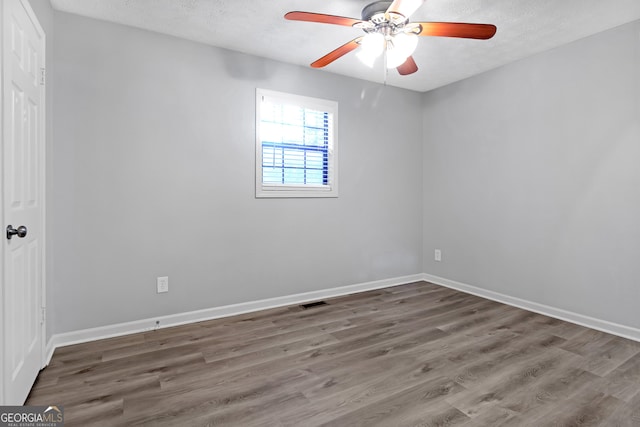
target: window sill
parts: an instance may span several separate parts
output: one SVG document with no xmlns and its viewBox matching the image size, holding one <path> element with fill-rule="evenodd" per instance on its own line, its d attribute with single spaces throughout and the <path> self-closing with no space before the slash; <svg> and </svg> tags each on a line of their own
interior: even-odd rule
<svg viewBox="0 0 640 427">
<path fill-rule="evenodd" d="M 296 188 L 285 188 L 271 187 L 256 190 L 256 198 L 338 198 L 338 193 L 337 188 L 328 189 L 320 188 L 308 188 L 304 189 Z"/>
</svg>

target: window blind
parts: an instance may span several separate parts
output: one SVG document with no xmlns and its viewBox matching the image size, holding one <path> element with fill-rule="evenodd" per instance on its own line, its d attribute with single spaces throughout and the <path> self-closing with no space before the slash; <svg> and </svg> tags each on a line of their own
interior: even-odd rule
<svg viewBox="0 0 640 427">
<path fill-rule="evenodd" d="M 264 184 L 305 185 L 329 185 L 330 176 L 328 159 L 332 129 L 332 114 L 295 105 L 285 105 L 266 99 L 262 105 L 261 123 L 262 155 L 262 179 Z"/>
</svg>

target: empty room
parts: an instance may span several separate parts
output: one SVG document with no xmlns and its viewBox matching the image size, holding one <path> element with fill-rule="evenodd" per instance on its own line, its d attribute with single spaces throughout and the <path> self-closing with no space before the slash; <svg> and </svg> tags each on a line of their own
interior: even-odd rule
<svg viewBox="0 0 640 427">
<path fill-rule="evenodd" d="M 356 0 L 1 0 L 1 106 L 0 217 L 4 234 L 0 252 L 0 425 L 93 426 L 640 426 L 640 2 L 636 0 L 400 0 L 388 1 Z"/>
</svg>

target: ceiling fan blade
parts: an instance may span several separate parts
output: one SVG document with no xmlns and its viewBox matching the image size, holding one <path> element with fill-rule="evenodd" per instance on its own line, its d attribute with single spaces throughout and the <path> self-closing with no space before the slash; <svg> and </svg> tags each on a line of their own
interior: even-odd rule
<svg viewBox="0 0 640 427">
<path fill-rule="evenodd" d="M 324 14 L 308 12 L 292 11 L 284 15 L 285 19 L 299 21 L 323 23 L 346 26 L 353 26 L 364 22 L 360 20 L 352 18 L 333 15 Z"/>
<path fill-rule="evenodd" d="M 497 29 L 495 25 L 489 24 L 457 23 L 439 22 L 415 22 L 412 24 L 418 24 L 421 28 L 419 33 L 416 33 L 421 36 L 429 36 L 452 37 L 478 39 L 491 39 L 495 34 Z"/>
<path fill-rule="evenodd" d="M 363 37 L 362 36 L 354 39 L 348 42 L 334 50 L 312 63 L 310 67 L 317 68 L 321 68 L 331 63 L 346 54 L 350 52 L 359 47 L 361 41 Z"/>
<path fill-rule="evenodd" d="M 406 18 L 408 18 L 423 4 L 424 0 L 394 0 L 385 13 L 390 14 L 397 14 L 401 15 Z"/>
<path fill-rule="evenodd" d="M 418 69 L 417 65 L 414 60 L 412 56 L 409 56 L 405 62 L 397 68 L 397 72 L 398 71 L 400 75 L 408 75 L 416 72 Z"/>
</svg>

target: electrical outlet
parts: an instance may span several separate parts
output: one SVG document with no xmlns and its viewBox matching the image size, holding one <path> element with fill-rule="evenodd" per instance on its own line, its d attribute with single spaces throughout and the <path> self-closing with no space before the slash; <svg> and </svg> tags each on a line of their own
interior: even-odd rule
<svg viewBox="0 0 640 427">
<path fill-rule="evenodd" d="M 158 277 L 157 280 L 157 293 L 164 293 L 168 292 L 169 288 L 168 278 L 169 277 L 166 276 L 162 277 Z"/>
<path fill-rule="evenodd" d="M 435 249 L 434 256 L 434 260 L 440 262 L 442 259 L 442 253 L 440 249 Z"/>
</svg>

